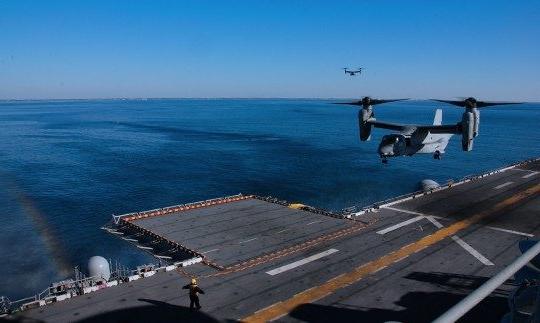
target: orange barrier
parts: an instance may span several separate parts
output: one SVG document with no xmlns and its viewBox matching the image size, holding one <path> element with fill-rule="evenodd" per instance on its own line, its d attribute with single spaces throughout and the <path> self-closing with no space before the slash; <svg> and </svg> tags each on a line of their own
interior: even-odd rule
<svg viewBox="0 0 540 323">
<path fill-rule="evenodd" d="M 128 222 L 140 219 L 157 216 L 197 209 L 216 205 L 229 203 L 247 199 L 253 198 L 253 195 L 243 195 L 241 196 L 227 197 L 214 200 L 210 200 L 201 202 L 198 202 L 194 204 L 186 204 L 181 206 L 177 206 L 167 207 L 159 210 L 153 211 L 145 211 L 122 217 L 122 220 Z"/>
</svg>

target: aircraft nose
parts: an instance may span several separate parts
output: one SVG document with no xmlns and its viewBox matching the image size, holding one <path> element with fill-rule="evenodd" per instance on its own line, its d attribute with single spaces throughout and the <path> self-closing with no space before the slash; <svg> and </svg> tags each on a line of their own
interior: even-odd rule
<svg viewBox="0 0 540 323">
<path fill-rule="evenodd" d="M 393 145 L 384 145 L 379 147 L 379 154 L 382 156 L 390 156 L 394 154 L 393 149 Z"/>
</svg>

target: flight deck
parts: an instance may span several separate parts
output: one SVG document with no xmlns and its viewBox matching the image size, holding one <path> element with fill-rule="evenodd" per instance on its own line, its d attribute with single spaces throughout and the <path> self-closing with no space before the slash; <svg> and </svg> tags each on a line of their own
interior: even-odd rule
<svg viewBox="0 0 540 323">
<path fill-rule="evenodd" d="M 124 283 L 59 302 L 16 313 L 12 319 L 31 319 L 48 322 L 97 321 L 101 322 L 166 321 L 220 322 L 233 321 L 261 322 L 265 321 L 294 322 L 362 321 L 371 322 L 399 321 L 406 322 L 430 322 L 522 254 L 516 245 L 522 240 L 538 238 L 540 231 L 540 160 L 533 160 L 455 182 L 429 192 L 419 192 L 361 209 L 334 213 L 299 204 L 250 195 L 239 195 L 116 217 L 111 232 L 171 264 L 191 259 L 201 259 L 169 271 L 158 271 L 150 277 Z M 510 279 L 464 317 L 463 321 L 499 321 L 508 310 L 508 296 L 516 286 Z M 190 312 L 188 294 L 180 288 L 196 276 L 205 294 L 200 297 L 203 308 L 198 312 Z"/>
</svg>

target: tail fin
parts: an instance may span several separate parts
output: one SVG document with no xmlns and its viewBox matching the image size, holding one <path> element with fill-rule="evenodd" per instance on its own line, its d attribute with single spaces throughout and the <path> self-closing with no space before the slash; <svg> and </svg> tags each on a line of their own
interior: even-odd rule
<svg viewBox="0 0 540 323">
<path fill-rule="evenodd" d="M 441 125 L 442 123 L 442 109 L 437 109 L 434 118 L 433 125 Z"/>
</svg>

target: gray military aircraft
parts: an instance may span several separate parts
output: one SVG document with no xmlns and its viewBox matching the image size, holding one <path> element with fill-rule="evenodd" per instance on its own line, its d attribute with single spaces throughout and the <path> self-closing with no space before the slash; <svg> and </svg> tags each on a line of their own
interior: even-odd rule
<svg viewBox="0 0 540 323">
<path fill-rule="evenodd" d="M 473 139 L 478 136 L 480 116 L 479 108 L 497 105 L 516 104 L 512 102 L 481 102 L 471 97 L 461 101 L 443 100 L 434 100 L 466 108 L 461 121 L 455 124 L 442 125 L 442 110 L 437 108 L 432 125 L 420 125 L 400 124 L 377 121 L 372 106 L 379 104 L 403 100 L 406 99 L 387 100 L 373 99 L 365 97 L 360 101 L 336 104 L 345 104 L 363 106 L 358 115 L 360 141 L 370 140 L 372 127 L 391 130 L 399 132 L 383 136 L 378 148 L 378 152 L 384 164 L 388 162 L 387 158 L 401 156 L 411 156 L 415 154 L 433 154 L 434 159 L 440 159 L 444 153 L 450 139 L 454 134 L 462 136 L 462 151 L 471 151 L 473 147 Z"/>
<path fill-rule="evenodd" d="M 349 74 L 351 76 L 355 76 L 357 74 L 361 74 L 363 68 L 361 67 L 360 67 L 356 70 L 351 70 L 346 67 L 345 68 L 341 68 L 343 69 L 345 74 Z"/>
</svg>

